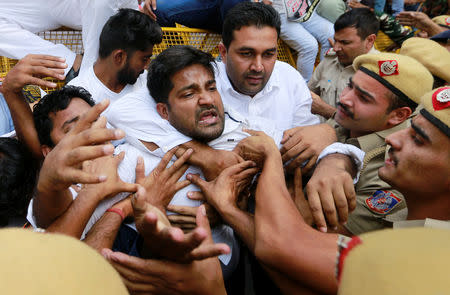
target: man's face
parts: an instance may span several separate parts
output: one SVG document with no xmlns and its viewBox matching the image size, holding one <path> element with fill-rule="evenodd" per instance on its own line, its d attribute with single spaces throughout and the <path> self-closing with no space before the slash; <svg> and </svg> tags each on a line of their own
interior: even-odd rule
<svg viewBox="0 0 450 295">
<path fill-rule="evenodd" d="M 373 43 L 368 40 L 369 37 L 363 40 L 359 37 L 357 33 L 357 29 L 353 27 L 348 27 L 335 32 L 334 38 L 335 43 L 333 48 L 337 56 L 339 61 L 343 66 L 347 66 L 352 64 L 355 58 L 362 54 L 366 54 L 372 47 Z"/>
<path fill-rule="evenodd" d="M 49 116 L 53 124 L 53 128 L 50 134 L 51 139 L 55 145 L 59 143 L 64 136 L 71 130 L 80 117 L 92 107 L 82 99 L 77 97 L 73 97 L 66 109 L 59 111 L 55 113 L 50 113 Z"/>
<path fill-rule="evenodd" d="M 266 26 L 261 28 L 254 26 L 247 26 L 233 32 L 233 38 L 227 51 L 222 43 L 219 47 L 223 60 L 226 65 L 227 74 L 235 90 L 238 92 L 252 97 L 262 90 L 267 83 L 270 77 L 274 67 L 277 55 L 277 33 L 275 28 Z"/>
<path fill-rule="evenodd" d="M 143 51 L 136 51 L 128 55 L 126 61 L 125 65 L 119 70 L 117 74 L 117 78 L 120 83 L 124 85 L 131 84 L 135 84 L 138 78 L 144 71 L 149 66 L 151 55 L 152 57 L 153 46 L 150 46 L 147 50 Z"/>
<path fill-rule="evenodd" d="M 224 127 L 224 111 L 222 101 L 220 95 L 217 90 L 214 76 L 204 67 L 200 65 L 191 65 L 173 75 L 171 81 L 174 86 L 169 95 L 167 104 L 158 103 L 158 111 L 164 119 L 166 119 L 180 132 L 198 141 L 207 142 L 217 138 L 222 134 Z"/>
<path fill-rule="evenodd" d="M 340 100 L 338 104 L 335 119 L 342 127 L 349 129 L 352 137 L 356 137 L 382 130 L 387 129 L 389 120 L 392 112 L 386 113 L 389 106 L 389 96 L 391 93 L 385 86 L 373 78 L 361 71 L 357 71 L 351 79 L 348 87 L 342 92 Z"/>
<path fill-rule="evenodd" d="M 412 121 L 411 127 L 397 132 L 387 137 L 386 142 L 392 147 L 389 151 L 389 159 L 385 160 L 385 165 L 379 169 L 379 174 L 380 178 L 389 183 L 400 191 L 405 193 L 409 192 L 420 193 L 450 193 L 450 138 L 447 136 L 420 114 Z"/>
</svg>

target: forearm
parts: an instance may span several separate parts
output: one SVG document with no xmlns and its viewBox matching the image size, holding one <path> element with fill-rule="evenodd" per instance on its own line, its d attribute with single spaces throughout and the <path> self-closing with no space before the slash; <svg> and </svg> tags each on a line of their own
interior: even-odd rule
<svg viewBox="0 0 450 295">
<path fill-rule="evenodd" d="M 233 229 L 239 236 L 244 242 L 249 249 L 253 252 L 255 244 L 255 236 L 254 217 L 250 213 L 243 211 L 236 207 L 233 207 L 228 209 L 219 211 L 219 213 L 225 222 L 233 228 Z"/>
<path fill-rule="evenodd" d="M 336 112 L 336 108 L 324 102 L 320 104 L 315 111 L 315 115 L 316 114 L 320 115 L 327 119 L 331 118 L 334 114 Z"/>
<path fill-rule="evenodd" d="M 38 186 L 36 195 L 33 200 L 33 212 L 38 226 L 43 228 L 47 228 L 60 216 L 67 210 L 72 203 L 73 199 L 72 194 L 69 188 L 59 191 L 48 191 L 40 189 Z"/>
<path fill-rule="evenodd" d="M 68 235 L 78 239 L 80 239 L 86 225 L 99 203 L 101 199 L 97 193 L 93 191 L 87 191 L 81 190 L 77 197 L 62 215 L 59 216 L 47 229 L 47 231 L 52 232 L 56 232 Z"/>
<path fill-rule="evenodd" d="M 37 133 L 35 127 L 32 113 L 28 104 L 25 100 L 21 92 L 5 91 L 4 96 L 10 110 L 11 115 L 14 125 L 17 136 L 19 140 L 26 144 L 26 145 L 36 159 L 42 159 L 43 157 L 40 144 Z"/>
<path fill-rule="evenodd" d="M 314 230 L 305 223 L 290 197 L 285 185 L 281 160 L 279 156 L 274 155 L 266 158 L 263 171 L 260 177 L 256 193 L 255 230 L 255 255 L 266 265 L 281 273 L 318 291 L 332 294 L 336 292 L 337 284 L 334 274 L 334 270 L 337 247 L 337 235 L 324 234 Z"/>
<path fill-rule="evenodd" d="M 93 248 L 100 252 L 102 249 L 106 248 L 111 249 L 120 227 L 122 220 L 121 216 L 114 212 L 105 212 L 103 216 L 99 220 L 91 229 L 84 240 L 84 242 Z"/>
</svg>

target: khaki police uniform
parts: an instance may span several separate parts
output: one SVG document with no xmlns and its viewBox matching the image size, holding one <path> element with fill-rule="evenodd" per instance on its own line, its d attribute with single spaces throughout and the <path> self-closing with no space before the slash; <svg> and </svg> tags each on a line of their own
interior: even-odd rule
<svg viewBox="0 0 450 295">
<path fill-rule="evenodd" d="M 336 107 L 337 102 L 339 102 L 340 94 L 347 86 L 350 78 L 354 75 L 355 71 L 352 65 L 344 66 L 339 62 L 335 52 L 331 48 L 317 67 L 308 83 L 309 89 L 320 96 L 326 103 L 334 107 Z M 373 48 L 368 53 L 375 54 L 380 52 L 378 51 Z"/>
<path fill-rule="evenodd" d="M 393 221 L 406 219 L 406 203 L 402 194 L 380 179 L 378 175 L 378 169 L 384 165 L 384 161 L 388 158 L 388 147 L 385 142 L 385 138 L 393 133 L 408 127 L 408 122 L 404 122 L 392 128 L 356 138 L 349 138 L 349 131 L 341 127 L 332 119 L 327 122 L 335 128 L 339 142 L 355 145 L 366 153 L 364 159 L 364 164 L 358 182 L 355 187 L 357 205 L 355 210 L 351 213 L 345 226 L 348 231 L 355 235 L 375 230 L 382 229 L 389 226 L 386 217 Z"/>
<path fill-rule="evenodd" d="M 450 242 L 450 234 L 448 230 L 425 228 L 409 228 L 409 229 L 377 231 L 365 234 L 359 237 L 354 237 L 341 252 L 338 265 L 340 282 L 338 291 L 339 295 L 376 295 L 380 294 L 389 295 L 407 294 L 411 295 L 434 294 L 449 294 L 448 269 L 450 262 L 450 256 L 448 252 L 448 246 Z"/>
<path fill-rule="evenodd" d="M 348 222 L 344 227 L 354 235 L 387 227 L 386 219 L 388 216 L 392 220 L 402 220 L 406 219 L 406 203 L 402 195 L 397 191 L 392 189 L 390 185 L 380 179 L 378 175 L 378 169 L 384 165 L 384 161 L 388 158 L 388 149 L 384 138 L 393 133 L 406 128 L 410 124 L 406 121 L 391 128 L 355 138 L 349 138 L 350 131 L 340 127 L 333 119 L 328 121 L 335 129 L 339 142 L 352 144 L 363 150 L 366 154 L 364 159 L 364 163 L 360 178 L 355 186 L 355 190 L 357 197 L 356 209 L 349 216 Z M 368 75 L 379 82 L 406 103 L 411 109 L 415 109 L 422 96 L 432 89 L 433 79 L 429 71 L 421 64 L 411 57 L 390 53 L 381 53 L 377 54 L 367 54 L 359 56 L 353 62 L 354 71 L 359 70 Z"/>
</svg>

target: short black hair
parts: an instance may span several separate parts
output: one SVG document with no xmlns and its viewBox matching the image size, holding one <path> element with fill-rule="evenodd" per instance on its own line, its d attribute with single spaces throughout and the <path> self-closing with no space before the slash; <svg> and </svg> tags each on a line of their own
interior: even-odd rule
<svg viewBox="0 0 450 295">
<path fill-rule="evenodd" d="M 170 92 L 174 86 L 171 79 L 176 73 L 183 69 L 192 65 L 201 65 L 210 72 L 213 77 L 215 73 L 214 71 L 215 61 L 211 54 L 202 51 L 191 46 L 183 45 L 170 47 L 162 52 L 151 62 L 148 70 L 147 85 L 149 91 L 156 103 L 163 103 L 168 104 L 168 97 Z"/>
<path fill-rule="evenodd" d="M 247 26 L 254 26 L 261 28 L 266 26 L 271 27 L 276 29 L 278 38 L 279 36 L 281 23 L 279 14 L 272 6 L 257 2 L 241 2 L 228 11 L 223 24 L 222 37 L 222 41 L 226 48 L 228 49 L 233 39 L 233 32 Z"/>
<path fill-rule="evenodd" d="M 379 29 L 380 25 L 379 21 L 375 15 L 370 9 L 366 8 L 355 8 L 348 11 L 341 15 L 335 22 L 334 27 L 335 32 L 350 27 L 354 27 L 357 31 L 358 36 L 363 40 L 372 34 L 377 34 Z"/>
<path fill-rule="evenodd" d="M 144 51 L 152 45 L 161 43 L 162 39 L 162 30 L 160 26 L 147 15 L 138 11 L 131 9 L 120 9 L 115 15 L 111 16 L 104 26 L 100 35 L 99 48 L 99 58 L 107 58 L 114 50 L 120 49 L 125 50 L 130 56 L 136 51 Z"/>
<path fill-rule="evenodd" d="M 67 85 L 62 88 L 44 96 L 33 108 L 33 114 L 34 122 L 38 137 L 41 145 L 46 145 L 53 148 L 55 145 L 51 139 L 50 134 L 53 128 L 53 123 L 49 115 L 57 112 L 66 109 L 70 103 L 72 99 L 76 97 L 80 98 L 86 102 L 91 106 L 95 105 L 91 95 L 88 91 L 81 87 L 69 85 Z"/>
<path fill-rule="evenodd" d="M 29 201 L 31 200 L 34 189 L 36 183 L 38 167 L 37 162 L 23 144 L 14 138 L 0 138 L 0 226 L 6 225 L 9 217 L 15 217 L 19 216 L 24 217 L 26 212 Z"/>
</svg>

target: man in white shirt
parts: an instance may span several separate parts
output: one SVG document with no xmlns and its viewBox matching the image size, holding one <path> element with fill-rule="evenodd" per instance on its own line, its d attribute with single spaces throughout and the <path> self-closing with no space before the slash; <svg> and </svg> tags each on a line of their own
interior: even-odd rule
<svg viewBox="0 0 450 295">
<path fill-rule="evenodd" d="M 304 80 L 294 68 L 282 62 L 276 61 L 276 51 L 280 25 L 279 16 L 274 9 L 261 3 L 243 2 L 231 9 L 224 22 L 223 43 L 218 46 L 224 62 L 218 64 L 216 75 L 217 87 L 222 97 L 226 109 L 232 108 L 246 118 L 257 116 L 272 120 L 272 124 L 281 130 L 286 130 L 282 151 L 285 162 L 293 158 L 291 169 L 312 158 L 307 168 L 313 167 L 315 159 L 322 149 L 336 139 L 332 129 L 325 125 L 315 126 L 315 131 L 306 135 L 305 130 L 296 127 L 317 124 L 320 119 L 311 113 L 311 96 Z M 202 151 L 201 161 L 206 160 L 224 168 L 237 162 L 239 158 L 229 153 L 214 154 L 202 145 L 192 141 L 188 137 L 182 138 L 167 126 L 168 124 L 156 116 L 151 107 L 145 107 L 143 103 L 139 108 L 140 115 L 136 123 L 136 108 L 127 101 L 128 97 L 139 101 L 137 92 L 112 105 L 108 114 L 109 123 L 144 141 L 155 144 L 166 152 L 174 146 L 184 143 L 185 147 L 192 147 L 195 151 L 190 161 L 196 161 L 197 154 Z M 147 95 L 143 89 L 139 96 Z M 212 179 L 219 173 L 213 173 Z M 309 148 L 305 146 L 308 139 Z"/>
<path fill-rule="evenodd" d="M 119 12 L 110 18 L 105 25 L 100 36 L 99 55 L 97 61 L 69 83 L 70 85 L 81 86 L 90 92 L 96 104 L 106 98 L 113 102 L 119 98 L 142 87 L 145 87 L 146 79 L 146 74 L 145 70 L 149 64 L 153 49 L 154 44 L 159 44 L 162 40 L 162 31 L 158 24 L 147 15 L 132 9 L 121 9 Z"/>
</svg>

